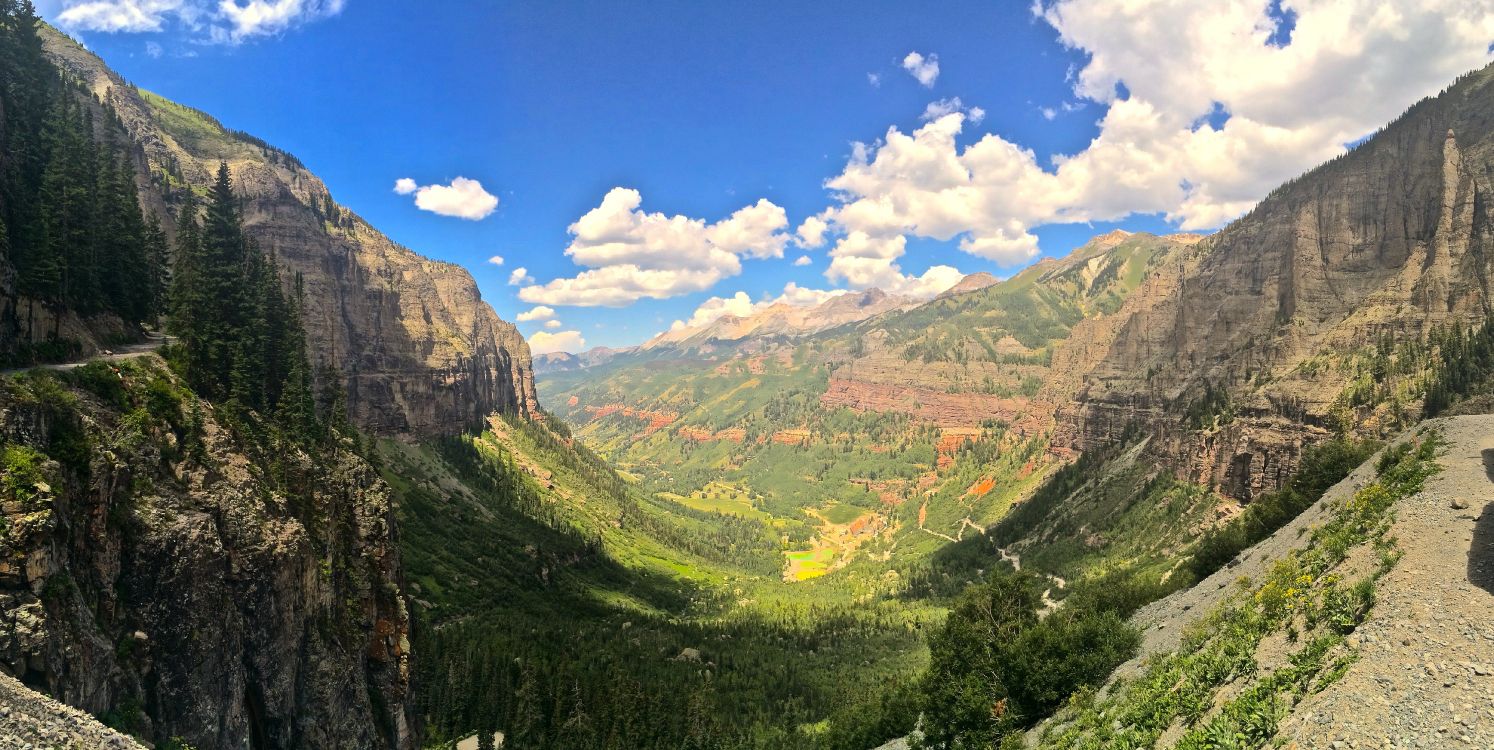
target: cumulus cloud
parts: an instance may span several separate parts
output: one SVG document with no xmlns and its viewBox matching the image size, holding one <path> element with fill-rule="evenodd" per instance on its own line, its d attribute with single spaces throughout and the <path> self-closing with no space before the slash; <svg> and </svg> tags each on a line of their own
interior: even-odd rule
<svg viewBox="0 0 1494 750">
<path fill-rule="evenodd" d="M 522 289 L 519 298 L 532 303 L 585 306 L 623 306 L 643 298 L 662 299 L 711 288 L 715 283 L 741 272 L 741 258 L 781 258 L 790 237 L 785 210 L 764 199 L 740 209 L 725 219 L 711 224 L 704 220 L 642 211 L 642 195 L 636 190 L 618 187 L 608 192 L 599 206 L 587 212 L 568 228 L 573 239 L 564 253 L 585 269 L 577 275 Z"/>
<path fill-rule="evenodd" d="M 926 121 L 934 120 L 956 112 L 965 112 L 968 121 L 972 125 L 978 124 L 985 118 L 985 111 L 979 107 L 965 107 L 959 96 L 938 100 L 927 105 L 924 112 L 921 116 L 921 120 Z"/>
<path fill-rule="evenodd" d="M 902 67 L 922 85 L 927 88 L 931 88 L 935 84 L 940 72 L 939 64 L 937 55 L 931 54 L 925 56 L 918 52 L 914 51 L 907 54 L 902 61 Z"/>
<path fill-rule="evenodd" d="M 240 0 L 220 0 L 218 7 L 219 15 L 228 26 L 214 26 L 213 36 L 220 41 L 238 43 L 249 37 L 277 34 L 307 21 L 333 16 L 341 12 L 345 4 L 344 0 L 251 0 L 240 5 Z"/>
<path fill-rule="evenodd" d="M 552 319 L 556 311 L 550 307 L 541 305 L 524 312 L 518 314 L 516 319 L 520 322 L 526 322 Z"/>
<path fill-rule="evenodd" d="M 843 171 L 826 183 L 837 203 L 822 213 L 835 240 L 826 277 L 856 287 L 928 290 L 954 277 L 953 268 L 910 278 L 898 268 L 909 236 L 958 241 L 961 250 L 1008 267 L 1028 262 L 1039 254 L 1032 228 L 1046 224 L 1117 220 L 1133 214 L 1161 214 L 1184 229 L 1213 229 L 1242 214 L 1277 184 L 1338 153 L 1463 72 L 1487 64 L 1494 32 L 1494 3 L 1457 0 L 1285 0 L 1281 5 L 1297 15 L 1288 36 L 1268 0 L 1140 0 L 1121 4 L 1100 0 L 1062 0 L 1035 4 L 1036 15 L 1058 31 L 1061 42 L 1088 58 L 1073 74 L 1075 100 L 1062 106 L 1072 112 L 1089 103 L 1103 107 L 1098 133 L 1082 151 L 1042 161 L 1029 149 L 991 133 L 963 145 L 956 141 L 975 119 L 952 99 L 929 106 L 926 123 L 909 133 L 893 126 L 876 144 L 856 144 Z"/>
<path fill-rule="evenodd" d="M 745 292 L 739 291 L 730 297 L 712 297 L 700 304 L 688 320 L 675 320 L 670 330 L 706 325 L 724 316 L 748 317 L 759 308 Z"/>
<path fill-rule="evenodd" d="M 497 266 L 502 266 L 505 261 L 504 257 L 500 255 L 494 255 L 489 257 L 487 261 L 490 264 Z"/>
<path fill-rule="evenodd" d="M 799 267 L 807 266 L 813 264 L 811 259 L 808 255 L 804 255 L 797 258 L 793 263 L 794 266 Z"/>
<path fill-rule="evenodd" d="M 522 267 L 518 267 L 513 270 L 510 275 L 508 280 L 508 284 L 514 286 L 520 286 L 534 283 L 533 279 L 529 274 L 526 268 Z"/>
<path fill-rule="evenodd" d="M 581 333 L 575 330 L 570 330 L 553 333 L 542 331 L 537 332 L 528 338 L 531 353 L 535 355 L 562 352 L 576 353 L 585 349 L 585 341 Z"/>
<path fill-rule="evenodd" d="M 180 13 L 187 4 L 186 0 L 72 0 L 63 2 L 63 8 L 56 18 L 59 24 L 70 29 L 114 33 L 132 33 L 161 31 L 168 19 Z"/>
<path fill-rule="evenodd" d="M 817 216 L 812 216 L 807 218 L 801 223 L 796 232 L 795 244 L 802 248 L 811 249 L 822 246 L 825 242 L 825 235 L 829 227 L 825 220 Z"/>
<path fill-rule="evenodd" d="M 551 330 L 560 328 L 562 326 L 562 322 L 557 319 L 553 319 L 545 322 L 542 326 L 546 329 L 551 329 Z"/>
<path fill-rule="evenodd" d="M 203 42 L 237 44 L 255 37 L 278 34 L 305 23 L 337 15 L 346 6 L 344 0 L 195 0 L 62 0 L 62 7 L 56 18 L 59 24 L 71 30 L 116 33 L 160 32 L 172 28 L 173 24 L 200 36 Z"/>
<path fill-rule="evenodd" d="M 448 185 L 435 185 L 417 186 L 411 178 L 402 178 L 396 182 L 395 192 L 402 195 L 414 194 L 416 208 L 444 216 L 476 221 L 486 218 L 495 211 L 499 203 L 499 199 L 485 190 L 479 181 L 459 176 Z"/>
</svg>

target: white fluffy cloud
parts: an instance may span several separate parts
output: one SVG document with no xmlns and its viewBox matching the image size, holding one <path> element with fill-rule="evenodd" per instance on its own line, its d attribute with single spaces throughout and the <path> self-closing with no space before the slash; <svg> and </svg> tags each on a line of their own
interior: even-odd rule
<svg viewBox="0 0 1494 750">
<path fill-rule="evenodd" d="M 528 338 L 531 353 L 536 355 L 560 352 L 576 353 L 585 349 L 585 341 L 581 333 L 575 330 L 555 332 L 538 331 Z"/>
<path fill-rule="evenodd" d="M 746 318 L 759 308 L 745 292 L 739 291 L 730 297 L 712 297 L 703 302 L 694 312 L 688 320 L 675 320 L 670 330 L 677 330 L 681 328 L 705 325 L 727 315 Z"/>
<path fill-rule="evenodd" d="M 1063 103 L 1063 111 L 1075 111 L 1087 101 L 1105 108 L 1097 134 L 1084 150 L 1042 163 L 1030 149 L 988 133 L 962 147 L 956 140 L 975 118 L 954 99 L 930 105 L 925 124 L 908 134 L 893 126 L 878 144 L 856 144 L 843 172 L 826 183 L 838 202 L 822 214 L 836 238 L 826 276 L 853 286 L 927 291 L 953 277 L 953 269 L 926 272 L 915 280 L 898 269 L 909 236 L 958 241 L 963 251 L 1008 266 L 1029 262 L 1039 251 L 1031 228 L 1045 224 L 1114 220 L 1133 214 L 1161 213 L 1184 229 L 1213 229 L 1241 214 L 1279 183 L 1336 154 L 1461 73 L 1488 63 L 1494 31 L 1494 4 L 1486 0 L 1283 0 L 1280 7 L 1297 15 L 1288 39 L 1268 0 L 1138 0 L 1122 3 L 1099 0 L 1061 0 L 1034 5 L 1034 12 L 1059 32 L 1062 43 L 1088 56 L 1073 78 L 1076 103 Z"/>
<path fill-rule="evenodd" d="M 922 85 L 927 88 L 931 87 L 935 84 L 940 72 L 938 58 L 936 54 L 923 55 L 918 52 L 914 51 L 907 54 L 902 62 L 902 67 Z"/>
<path fill-rule="evenodd" d="M 978 124 L 985 118 L 985 111 L 979 107 L 965 107 L 959 96 L 943 99 L 929 103 L 920 119 L 924 121 L 931 121 L 952 113 L 959 112 L 966 113 L 968 122 L 972 125 Z"/>
<path fill-rule="evenodd" d="M 508 280 L 508 284 L 514 286 L 520 286 L 534 283 L 532 278 L 526 268 L 522 267 L 518 267 L 513 270 L 510 275 Z"/>
<path fill-rule="evenodd" d="M 807 266 L 812 264 L 811 258 L 807 255 L 802 255 L 796 259 L 793 263 L 794 266 L 799 267 Z"/>
<path fill-rule="evenodd" d="M 796 232 L 795 243 L 802 248 L 811 249 L 822 246 L 825 242 L 825 235 L 829 227 L 825 220 L 817 216 L 810 216 L 801 223 Z"/>
<path fill-rule="evenodd" d="M 574 277 L 557 279 L 521 290 L 519 298 L 532 303 L 584 306 L 622 306 L 644 298 L 661 299 L 706 289 L 722 279 L 741 273 L 741 258 L 781 258 L 789 239 L 787 218 L 783 209 L 763 199 L 714 224 L 703 220 L 642 211 L 639 191 L 618 187 L 609 191 L 599 206 L 586 213 L 568 228 L 573 240 L 564 253 L 585 269 Z"/>
<path fill-rule="evenodd" d="M 516 319 L 520 322 L 527 322 L 551 319 L 555 314 L 555 310 L 551 307 L 540 305 L 529 310 L 518 314 Z"/>
<path fill-rule="evenodd" d="M 62 0 L 61 10 L 56 17 L 57 23 L 71 30 L 116 33 L 159 32 L 165 30 L 172 21 L 208 42 L 236 44 L 255 37 L 278 34 L 304 23 L 337 15 L 345 7 L 345 0 Z"/>
<path fill-rule="evenodd" d="M 499 203 L 499 199 L 485 190 L 479 181 L 459 176 L 448 185 L 435 185 L 417 186 L 413 179 L 403 178 L 396 181 L 395 192 L 402 195 L 414 194 L 417 208 L 444 216 L 476 221 L 486 218 L 495 211 Z"/>
<path fill-rule="evenodd" d="M 487 263 L 497 266 L 502 266 L 505 262 L 504 256 L 499 255 L 493 255 L 488 258 Z"/>
<path fill-rule="evenodd" d="M 557 319 L 552 319 L 547 321 L 543 324 L 543 328 L 552 330 L 560 328 L 562 326 L 562 322 Z"/>
<path fill-rule="evenodd" d="M 156 32 L 162 30 L 168 19 L 180 13 L 187 4 L 186 0 L 66 0 L 56 20 L 62 25 L 70 29 L 116 33 Z"/>
</svg>

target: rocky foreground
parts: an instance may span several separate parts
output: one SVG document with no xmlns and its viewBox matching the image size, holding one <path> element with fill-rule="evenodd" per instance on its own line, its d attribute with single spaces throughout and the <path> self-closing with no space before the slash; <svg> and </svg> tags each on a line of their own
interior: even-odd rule
<svg viewBox="0 0 1494 750">
<path fill-rule="evenodd" d="M 104 726 L 88 714 L 30 690 L 18 681 L 0 671 L 0 750 L 26 750 L 48 748 L 63 750 L 121 750 L 143 748 L 136 741 Z"/>
</svg>

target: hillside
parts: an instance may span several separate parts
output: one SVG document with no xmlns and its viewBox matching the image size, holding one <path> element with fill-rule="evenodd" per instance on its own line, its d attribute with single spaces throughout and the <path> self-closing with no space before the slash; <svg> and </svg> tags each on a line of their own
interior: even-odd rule
<svg viewBox="0 0 1494 750">
<path fill-rule="evenodd" d="M 1108 690 L 1076 704 L 1028 735 L 1029 747 L 1208 747 L 1211 738 L 1234 736 L 1241 746 L 1336 747 L 1485 747 L 1494 741 L 1494 721 L 1478 707 L 1487 704 L 1494 636 L 1484 616 L 1493 602 L 1487 572 L 1494 559 L 1487 528 L 1490 510 L 1478 499 L 1494 480 L 1486 460 L 1494 449 L 1494 417 L 1482 416 L 1435 420 L 1417 427 L 1333 488 L 1313 508 L 1212 576 L 1143 609 L 1133 618 L 1145 634 L 1139 655 L 1119 669 Z"/>
<path fill-rule="evenodd" d="M 41 32 L 48 58 L 117 114 L 134 148 L 138 184 L 145 207 L 171 228 L 185 188 L 200 189 L 210 184 L 220 161 L 227 162 L 234 176 L 248 235 L 266 251 L 275 253 L 287 277 L 298 275 L 304 280 L 304 323 L 316 363 L 336 368 L 345 380 L 350 414 L 356 423 L 374 434 L 440 435 L 479 425 L 493 411 L 530 414 L 537 408 L 529 347 L 511 323 L 500 320 L 482 299 L 470 274 L 456 265 L 429 260 L 394 243 L 349 210 L 336 204 L 327 186 L 294 157 L 248 135 L 229 130 L 210 116 L 124 82 L 95 56 L 47 26 Z"/>
<path fill-rule="evenodd" d="M 392 493 L 348 436 L 333 432 L 313 441 L 299 440 L 251 415 L 197 398 L 159 358 L 152 355 L 114 363 L 97 362 L 74 370 L 0 377 L 0 452 L 4 463 L 0 499 L 0 664 L 25 683 L 135 736 L 162 741 L 176 736 L 196 747 L 258 746 L 263 747 L 413 747 L 418 736 L 409 659 L 410 620 L 405 605 Z"/>
</svg>

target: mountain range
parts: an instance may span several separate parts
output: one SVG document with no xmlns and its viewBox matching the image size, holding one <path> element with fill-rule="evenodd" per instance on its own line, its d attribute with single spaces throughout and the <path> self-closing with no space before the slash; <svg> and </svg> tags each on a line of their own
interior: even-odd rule
<svg viewBox="0 0 1494 750">
<path fill-rule="evenodd" d="M 119 318 L 20 297 L 11 255 L 0 261 L 5 356 L 66 336 L 77 360 L 0 376 L 0 688 L 25 710 L 0 713 L 0 731 L 40 745 L 55 731 L 126 746 L 296 748 L 447 746 L 502 731 L 506 747 L 871 747 L 906 735 L 958 747 L 972 737 L 1044 747 L 1260 747 L 1272 742 L 1435 745 L 1454 735 L 1470 747 L 1494 737 L 1476 703 L 1488 668 L 1489 508 L 1473 508 L 1490 451 L 1486 417 L 1422 421 L 1440 411 L 1477 411 L 1492 389 L 1490 170 L 1494 162 L 1494 67 L 1468 74 L 1339 157 L 1276 189 L 1247 215 L 1211 235 L 1111 231 L 1004 279 L 975 273 L 929 301 L 869 289 L 677 326 L 634 348 L 532 356 L 522 336 L 483 302 L 470 273 L 395 244 L 345 207 L 292 155 L 126 82 L 80 45 L 44 26 L 39 35 L 64 97 L 121 128 L 142 210 L 170 229 L 223 166 L 232 176 L 245 236 L 274 260 L 281 288 L 296 291 L 324 427 L 312 441 L 287 438 L 292 418 L 193 392 L 178 345 L 81 363 L 137 331 Z M 1437 722 L 1379 720 L 1360 710 L 1371 693 L 1387 705 L 1403 699 Z M 1452 616 L 1443 618 L 1414 601 L 1423 588 Z M 56 708 L 55 698 L 122 733 Z"/>
</svg>

